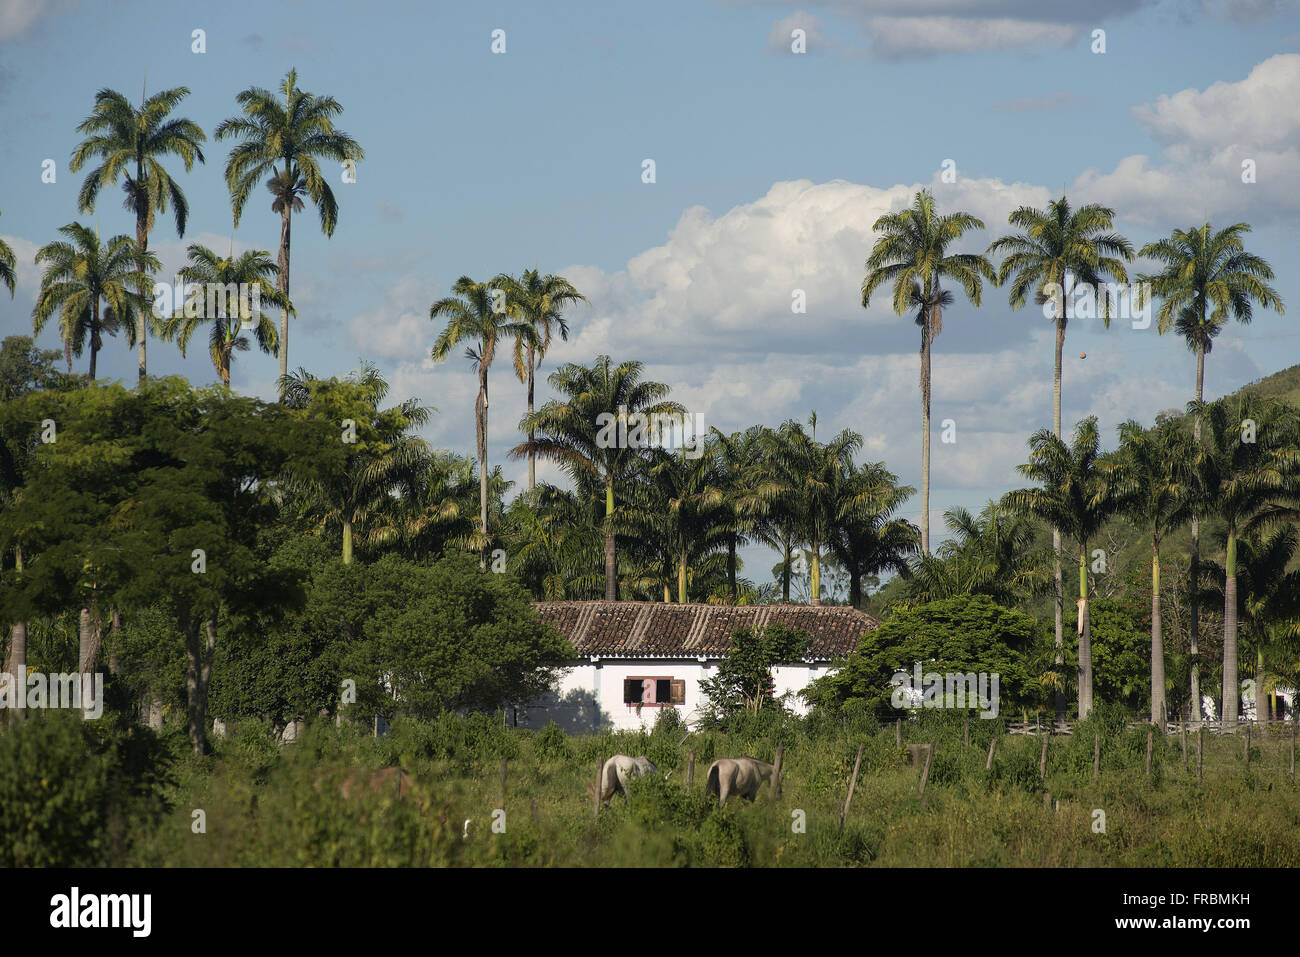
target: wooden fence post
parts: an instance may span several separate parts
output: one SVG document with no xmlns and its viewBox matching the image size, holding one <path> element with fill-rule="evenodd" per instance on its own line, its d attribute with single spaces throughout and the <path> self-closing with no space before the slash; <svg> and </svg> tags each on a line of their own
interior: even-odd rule
<svg viewBox="0 0 1300 957">
<path fill-rule="evenodd" d="M 593 810 L 594 816 L 598 817 L 599 813 L 601 799 L 602 779 L 602 773 L 605 761 L 603 754 L 598 761 L 596 777 L 596 783 L 593 798 Z"/>
<path fill-rule="evenodd" d="M 1099 730 L 1095 732 L 1093 773 L 1092 778 L 1095 783 L 1098 779 L 1099 774 L 1100 752 L 1100 733 Z"/>
<path fill-rule="evenodd" d="M 919 791 L 919 796 L 923 798 L 933 757 L 935 745 L 934 742 L 930 742 L 927 748 L 925 765 L 920 782 Z"/>
<path fill-rule="evenodd" d="M 864 746 L 861 743 L 858 748 L 853 770 L 846 799 L 841 810 L 839 825 L 839 831 L 842 833 L 845 821 L 853 796 L 855 789 L 859 771 L 861 758 Z"/>
<path fill-rule="evenodd" d="M 1048 745 L 1048 735 L 1044 732 L 1042 735 L 1042 744 L 1040 760 L 1040 781 L 1045 779 L 1045 773 Z"/>
<path fill-rule="evenodd" d="M 776 748 L 772 786 L 775 799 L 780 799 L 781 795 L 781 778 L 783 758 L 783 744 L 778 744 Z"/>
<path fill-rule="evenodd" d="M 1204 723 L 1201 723 L 1198 728 L 1197 749 L 1197 777 L 1198 783 L 1202 781 L 1203 775 L 1203 760 Z"/>
<path fill-rule="evenodd" d="M 1154 729 L 1149 727 L 1148 731 L 1147 746 L 1145 762 L 1145 775 L 1149 780 L 1151 773 L 1151 768 L 1153 748 L 1153 737 Z"/>
<path fill-rule="evenodd" d="M 507 761 L 504 757 L 500 763 L 499 778 L 500 808 L 504 809 L 505 805 L 507 772 Z"/>
<path fill-rule="evenodd" d="M 1246 725 L 1246 733 L 1244 741 L 1243 755 L 1246 770 L 1249 770 L 1250 760 L 1250 746 L 1251 730 L 1250 725 Z"/>
<path fill-rule="evenodd" d="M 986 771 L 991 771 L 991 769 L 997 742 L 997 735 L 995 734 L 991 740 L 986 765 Z"/>
<path fill-rule="evenodd" d="M 1186 737 L 1186 730 L 1185 721 L 1180 718 L 1180 734 L 1184 772 L 1187 770 L 1188 762 L 1188 753 Z"/>
<path fill-rule="evenodd" d="M 902 744 L 901 727 L 901 718 L 896 719 L 895 727 L 896 733 L 896 747 L 901 748 Z"/>
<path fill-rule="evenodd" d="M 695 763 L 695 753 L 692 749 L 689 753 L 688 760 L 686 780 L 686 786 L 688 791 L 693 790 L 693 783 Z"/>
<path fill-rule="evenodd" d="M 969 712 L 966 712 L 964 719 L 964 748 L 969 748 L 970 743 L 969 732 Z"/>
<path fill-rule="evenodd" d="M 1295 780 L 1295 753 L 1296 725 L 1294 719 L 1291 727 L 1290 750 L 1290 764 L 1289 769 L 1290 781 L 1294 786 Z"/>
</svg>

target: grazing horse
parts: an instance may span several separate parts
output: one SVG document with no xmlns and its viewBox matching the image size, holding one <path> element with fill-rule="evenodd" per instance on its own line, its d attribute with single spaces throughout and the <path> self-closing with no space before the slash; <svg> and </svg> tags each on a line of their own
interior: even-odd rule
<svg viewBox="0 0 1300 957">
<path fill-rule="evenodd" d="M 644 756 L 634 758 L 621 754 L 617 754 L 608 759 L 603 766 L 601 774 L 601 793 L 600 797 L 602 805 L 607 805 L 612 797 L 617 792 L 627 795 L 627 782 L 634 777 L 639 778 L 649 774 L 658 774 L 658 768 Z M 589 794 L 594 794 L 594 785 L 588 784 L 587 789 Z"/>
<path fill-rule="evenodd" d="M 771 783 L 775 770 L 775 765 L 747 756 L 734 759 L 722 758 L 713 762 L 708 771 L 705 792 L 719 797 L 721 804 L 725 805 L 728 796 L 735 794 L 748 800 L 754 800 L 761 785 L 764 781 Z"/>
</svg>

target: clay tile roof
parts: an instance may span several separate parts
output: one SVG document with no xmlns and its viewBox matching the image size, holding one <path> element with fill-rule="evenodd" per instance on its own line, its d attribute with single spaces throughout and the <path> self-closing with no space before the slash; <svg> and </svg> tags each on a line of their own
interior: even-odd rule
<svg viewBox="0 0 1300 957">
<path fill-rule="evenodd" d="M 542 620 L 554 626 L 572 642 L 580 656 L 623 657 L 718 657 L 728 652 L 732 632 L 739 628 L 777 623 L 803 630 L 809 637 L 808 659 L 829 661 L 849 655 L 863 634 L 880 626 L 877 620 L 857 609 L 841 606 L 766 605 L 738 606 L 621 601 L 556 601 L 532 603 Z"/>
</svg>

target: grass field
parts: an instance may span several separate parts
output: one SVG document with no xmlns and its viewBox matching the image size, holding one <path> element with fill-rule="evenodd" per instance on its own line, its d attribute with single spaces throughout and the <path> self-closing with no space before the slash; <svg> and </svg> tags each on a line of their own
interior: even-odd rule
<svg viewBox="0 0 1300 957">
<path fill-rule="evenodd" d="M 1001 722 L 971 721 L 971 747 L 964 747 L 961 717 L 930 712 L 904 725 L 904 749 L 896 747 L 894 726 L 879 728 L 869 715 L 836 723 L 763 716 L 730 731 L 692 733 L 668 723 L 651 732 L 568 738 L 555 727 L 539 733 L 509 729 L 487 716 L 396 723 L 390 735 L 376 740 L 355 729 L 321 723 L 292 745 L 280 747 L 265 727 L 246 723 L 203 759 L 185 755 L 183 740 L 143 743 L 148 731 L 131 730 L 133 743 L 104 751 L 97 779 L 74 753 L 49 763 L 45 777 L 0 783 L 0 819 L 21 838 L 5 849 L 6 864 L 94 863 L 154 866 L 1127 866 L 1300 866 L 1300 797 L 1289 778 L 1291 737 L 1285 733 L 1253 738 L 1248 770 L 1241 738 L 1206 735 L 1202 782 L 1196 779 L 1195 738 L 1191 735 L 1186 769 L 1178 736 L 1156 738 L 1150 777 L 1145 775 L 1146 735 L 1119 712 L 1104 710 L 1071 735 L 1050 738 L 1045 782 L 1039 781 L 1040 739 L 1002 733 Z M 783 792 L 778 800 L 765 785 L 754 804 L 733 800 L 723 809 L 703 793 L 704 774 L 714 757 L 748 754 L 771 760 L 778 741 L 784 746 Z M 588 791 L 601 756 L 647 754 L 667 777 L 634 782 L 628 800 L 618 795 L 596 818 Z M 0 771 L 35 746 L 68 750 L 85 730 L 40 718 L 12 726 L 0 738 Z M 338 785 L 351 770 L 399 764 L 413 775 L 412 791 L 342 797 Z M 918 794 L 921 769 L 908 765 L 906 743 L 935 742 L 924 802 Z M 842 833 L 838 819 L 858 746 L 863 746 L 861 771 Z M 89 829 L 80 837 L 45 811 L 51 801 Z M 1102 734 L 1100 780 L 1092 781 L 1094 730 Z M 492 813 L 501 806 L 500 759 L 507 759 L 504 817 Z M 694 789 L 685 788 L 688 753 L 696 753 Z M 993 770 L 985 771 L 989 740 L 999 734 Z M 101 743 L 117 732 L 94 731 Z M 129 789 L 111 783 L 130 776 Z"/>
</svg>

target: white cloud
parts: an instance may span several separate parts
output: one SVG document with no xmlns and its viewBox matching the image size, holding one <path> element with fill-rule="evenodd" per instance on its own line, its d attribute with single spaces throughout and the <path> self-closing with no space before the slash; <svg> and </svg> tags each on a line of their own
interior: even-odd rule
<svg viewBox="0 0 1300 957">
<path fill-rule="evenodd" d="M 13 40 L 22 37 L 40 19 L 66 13 L 78 7 L 76 0 L 6 0 L 0 6 L 0 41 Z"/>
<path fill-rule="evenodd" d="M 891 59 L 922 55 L 1015 49 L 1038 50 L 1059 49 L 1075 42 L 1083 28 L 1077 24 L 1005 18 L 976 18 L 945 16 L 892 16 L 868 18 L 866 28 L 871 38 L 870 50 L 879 57 Z"/>
</svg>

